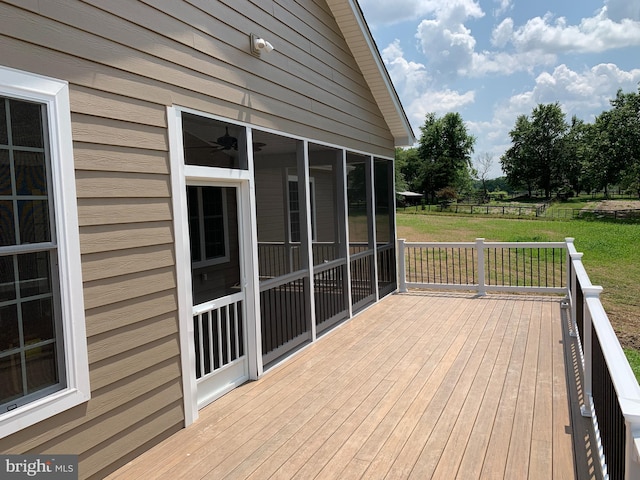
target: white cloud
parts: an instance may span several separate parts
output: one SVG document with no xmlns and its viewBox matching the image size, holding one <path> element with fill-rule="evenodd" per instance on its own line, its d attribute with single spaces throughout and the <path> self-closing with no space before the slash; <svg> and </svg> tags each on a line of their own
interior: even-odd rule
<svg viewBox="0 0 640 480">
<path fill-rule="evenodd" d="M 556 55 L 539 51 L 514 53 L 498 52 L 486 52 L 474 53 L 472 57 L 472 63 L 469 70 L 460 72 L 472 76 L 480 76 L 490 74 L 498 74 L 509 75 L 517 72 L 524 71 L 532 73 L 535 67 L 552 65 L 556 63 L 557 59 Z"/>
<path fill-rule="evenodd" d="M 518 52 L 543 51 L 549 53 L 575 52 L 580 53 L 595 53 L 625 47 L 640 46 L 640 22 L 626 18 L 619 21 L 615 21 L 607 17 L 607 9 L 603 8 L 595 16 L 582 19 L 578 25 L 568 25 L 564 17 L 555 18 L 552 14 L 548 13 L 543 17 L 535 17 L 529 20 L 522 26 L 513 29 L 513 21 L 509 19 L 503 20 L 494 31 L 492 37 L 496 46 L 506 46 L 508 40 Z"/>
<path fill-rule="evenodd" d="M 472 63 L 473 54 L 475 49 L 476 41 L 469 29 L 465 27 L 464 22 L 472 18 L 483 18 L 484 13 L 477 2 L 473 0 L 456 0 L 448 2 L 426 2 L 430 4 L 433 3 L 433 18 L 421 20 L 416 35 L 421 49 L 434 73 L 446 78 L 451 78 L 457 75 L 459 71 L 468 69 Z"/>
<path fill-rule="evenodd" d="M 499 8 L 495 9 L 493 13 L 494 17 L 498 17 L 502 15 L 513 8 L 513 5 L 512 0 L 494 0 L 494 2 L 499 4 Z"/>
<path fill-rule="evenodd" d="M 450 89 L 436 89 L 434 81 L 427 71 L 425 65 L 419 63 L 407 61 L 404 56 L 399 40 L 395 41 L 382 50 L 381 54 L 395 86 L 403 102 L 406 111 L 412 124 L 416 127 L 423 124 L 426 114 L 430 112 L 441 114 L 458 110 L 462 107 L 475 101 L 475 91 L 469 91 L 461 93 Z"/>
<path fill-rule="evenodd" d="M 367 20 L 373 22 L 386 25 L 396 23 L 398 21 L 429 16 L 440 19 L 450 19 L 454 21 L 461 22 L 470 17 L 481 18 L 484 14 L 477 0 L 452 0 L 445 2 L 438 0 L 360 0 L 360 4 L 363 10 L 367 12 Z"/>
<path fill-rule="evenodd" d="M 501 48 L 506 46 L 513 35 L 513 31 L 514 23 L 511 18 L 506 18 L 492 31 L 491 42 L 495 47 Z"/>
</svg>

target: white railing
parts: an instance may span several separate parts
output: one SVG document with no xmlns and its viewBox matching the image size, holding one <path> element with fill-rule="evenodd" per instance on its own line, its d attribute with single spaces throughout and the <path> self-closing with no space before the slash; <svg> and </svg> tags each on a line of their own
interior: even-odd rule
<svg viewBox="0 0 640 480">
<path fill-rule="evenodd" d="M 472 290 L 483 296 L 488 291 L 509 291 L 539 293 L 564 293 L 571 312 L 571 328 L 579 338 L 584 376 L 583 388 L 585 403 L 581 409 L 584 416 L 591 417 L 596 435 L 598 458 L 604 479 L 628 480 L 640 479 L 640 387 L 621 347 L 599 297 L 602 287 L 592 285 L 582 262 L 582 254 L 576 251 L 573 238 L 568 238 L 563 242 L 484 242 L 484 238 L 471 242 L 407 242 L 403 239 L 398 240 L 398 272 L 400 293 L 413 288 Z"/>
<path fill-rule="evenodd" d="M 604 478 L 632 480 L 640 478 L 640 387 L 622 349 L 600 300 L 601 286 L 593 286 L 582 263 L 582 254 L 576 251 L 572 238 L 567 238 L 567 244 L 569 297 L 573 327 L 578 333 L 582 351 L 585 403 L 583 407 L 583 415 L 591 417 L 597 437 L 599 458 Z"/>
<path fill-rule="evenodd" d="M 196 346 L 197 378 L 201 379 L 211 375 L 220 369 L 244 356 L 243 321 L 243 310 L 244 293 L 240 292 L 193 307 L 195 344 Z"/>
<path fill-rule="evenodd" d="M 403 239 L 398 239 L 399 277 L 399 290 L 404 293 L 409 288 L 422 288 L 474 290 L 483 296 L 487 291 L 508 292 L 549 293 L 566 294 L 566 242 L 485 242 L 483 238 L 479 238 L 474 242 L 407 242 Z"/>
</svg>

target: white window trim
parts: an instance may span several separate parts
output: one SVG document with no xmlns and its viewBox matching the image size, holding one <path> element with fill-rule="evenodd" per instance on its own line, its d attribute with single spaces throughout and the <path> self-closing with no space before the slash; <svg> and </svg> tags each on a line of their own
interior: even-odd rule
<svg viewBox="0 0 640 480">
<path fill-rule="evenodd" d="M 315 196 L 315 177 L 309 177 L 309 193 L 311 209 L 312 242 L 315 242 L 317 238 L 316 215 L 317 206 Z M 298 182 L 298 175 L 288 175 L 288 179 L 286 187 L 287 199 L 287 213 L 289 224 L 289 228 L 288 232 L 289 238 L 289 242 L 292 243 L 291 214 L 289 194 L 290 196 L 289 182 Z"/>
<path fill-rule="evenodd" d="M 58 253 L 58 268 L 66 379 L 67 386 L 61 390 L 7 412 L 0 413 L 0 439 L 89 400 L 90 395 L 89 372 L 82 281 L 79 234 L 68 82 L 0 66 L 0 95 L 18 99 L 46 104 L 50 157 L 52 193 L 55 211 L 55 224 Z"/>
</svg>

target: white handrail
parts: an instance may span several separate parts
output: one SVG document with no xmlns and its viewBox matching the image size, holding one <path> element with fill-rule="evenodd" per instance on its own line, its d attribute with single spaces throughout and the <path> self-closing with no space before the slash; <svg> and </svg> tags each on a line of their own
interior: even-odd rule
<svg viewBox="0 0 640 480">
<path fill-rule="evenodd" d="M 570 294 L 571 298 L 572 316 L 574 320 L 578 286 L 583 291 L 584 319 L 583 338 L 580 339 L 583 348 L 584 370 L 584 392 L 587 403 L 586 411 L 595 413 L 593 421 L 597 432 L 597 422 L 598 406 L 593 403 L 593 391 L 592 348 L 591 327 L 595 330 L 602 354 L 608 370 L 626 426 L 625 479 L 640 479 L 640 387 L 619 342 L 600 299 L 601 287 L 592 285 L 582 261 L 582 253 L 577 252 L 573 244 L 573 238 L 567 238 L 567 252 L 576 281 L 572 281 Z M 601 465 L 603 476 L 608 479 L 607 465 Z"/>
</svg>

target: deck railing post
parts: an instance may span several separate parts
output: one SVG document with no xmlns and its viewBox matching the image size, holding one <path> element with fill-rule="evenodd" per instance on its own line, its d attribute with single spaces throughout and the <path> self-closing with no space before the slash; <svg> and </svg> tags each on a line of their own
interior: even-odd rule
<svg viewBox="0 0 640 480">
<path fill-rule="evenodd" d="M 592 318 L 591 313 L 587 305 L 588 298 L 598 298 L 603 287 L 597 286 L 581 287 L 583 292 L 583 338 L 580 339 L 583 347 L 584 391 L 584 404 L 581 408 L 582 415 L 586 417 L 592 417 L 594 405 L 593 402 L 593 375 Z"/>
<path fill-rule="evenodd" d="M 476 238 L 476 243 L 475 247 L 477 252 L 478 264 L 478 295 L 486 295 L 485 276 L 485 270 L 484 247 L 484 238 Z"/>
<path fill-rule="evenodd" d="M 398 239 L 398 260 L 399 266 L 398 270 L 399 280 L 399 289 L 400 293 L 407 293 L 406 278 L 406 273 L 405 250 L 405 239 Z"/>
</svg>

